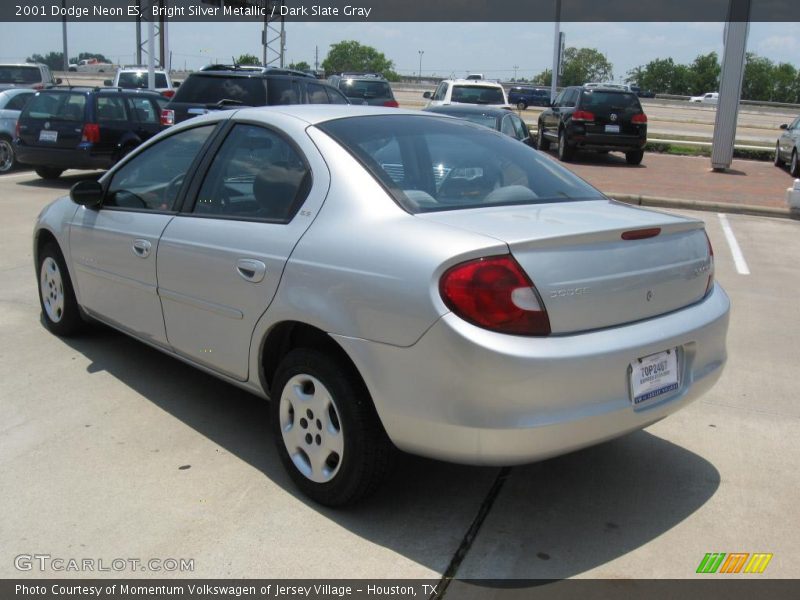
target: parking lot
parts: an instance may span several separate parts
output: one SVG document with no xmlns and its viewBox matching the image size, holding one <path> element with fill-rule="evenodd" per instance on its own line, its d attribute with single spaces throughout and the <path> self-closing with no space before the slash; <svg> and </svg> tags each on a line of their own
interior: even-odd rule
<svg viewBox="0 0 800 600">
<path fill-rule="evenodd" d="M 800 577 L 797 491 L 800 487 L 800 417 L 795 378 L 800 325 L 797 313 L 800 224 L 793 220 L 681 211 L 704 220 L 714 247 L 717 277 L 732 299 L 728 365 L 720 382 L 698 402 L 641 432 L 595 447 L 537 464 L 507 469 L 465 467 L 404 456 L 391 482 L 367 502 L 345 511 L 321 508 L 298 494 L 279 463 L 264 402 L 100 325 L 82 337 L 66 341 L 49 334 L 40 322 L 31 244 L 32 223 L 43 206 L 82 176 L 69 173 L 58 182 L 45 182 L 28 171 L 0 176 L 0 202 L 4 209 L 0 330 L 0 386 L 4 413 L 0 434 L 4 494 L 0 500 L 0 576 L 83 576 L 87 573 L 21 572 L 14 567 L 14 556 L 39 553 L 66 558 L 194 559 L 194 571 L 166 575 L 202 577 L 413 577 L 437 579 L 449 569 L 459 578 L 692 578 L 706 552 L 766 552 L 775 555 L 762 577 Z M 87 574 L 91 576 L 153 576 L 136 571 Z M 472 525 L 480 525 L 475 540 L 463 541 Z"/>
</svg>

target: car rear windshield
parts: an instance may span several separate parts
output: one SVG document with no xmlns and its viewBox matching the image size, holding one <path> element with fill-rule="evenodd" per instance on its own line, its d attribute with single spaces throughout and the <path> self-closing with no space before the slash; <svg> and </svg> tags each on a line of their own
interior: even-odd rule
<svg viewBox="0 0 800 600">
<path fill-rule="evenodd" d="M 118 82 L 118 86 L 127 89 L 146 89 L 148 86 L 148 72 L 131 72 L 129 73 L 120 73 Z M 155 73 L 155 88 L 165 88 L 169 87 L 164 73 Z"/>
<path fill-rule="evenodd" d="M 349 98 L 392 98 L 392 92 L 389 84 L 384 81 L 370 81 L 346 79 L 342 79 L 339 84 L 339 89 Z"/>
<path fill-rule="evenodd" d="M 587 110 L 594 111 L 612 110 L 621 111 L 629 110 L 630 111 L 640 112 L 642 109 L 638 98 L 635 94 L 627 92 L 601 91 L 594 89 L 588 89 L 583 91 L 580 103 L 580 107 Z"/>
<path fill-rule="evenodd" d="M 83 121 L 87 99 L 85 94 L 57 92 L 39 92 L 30 100 L 20 118 L 72 121 Z"/>
<path fill-rule="evenodd" d="M 259 78 L 237 77 L 224 77 L 207 75 L 195 75 L 187 78 L 177 91 L 173 98 L 174 102 L 183 103 L 216 104 L 223 100 L 228 100 L 248 106 L 264 106 L 266 102 L 266 90 L 263 79 Z"/>
<path fill-rule="evenodd" d="M 504 205 L 523 205 L 602 198 L 599 192 L 549 158 L 505 135 L 468 122 L 434 116 L 408 115 L 374 115 L 339 119 L 317 125 L 356 157 L 386 188 L 405 209 L 414 213 Z"/>
<path fill-rule="evenodd" d="M 0 66 L 0 83 L 9 84 L 30 84 L 42 81 L 42 77 L 38 67 L 16 66 Z"/>
<path fill-rule="evenodd" d="M 457 102 L 479 104 L 505 104 L 506 102 L 501 88 L 490 86 L 479 86 L 473 85 L 465 86 L 454 84 L 450 101 Z"/>
</svg>

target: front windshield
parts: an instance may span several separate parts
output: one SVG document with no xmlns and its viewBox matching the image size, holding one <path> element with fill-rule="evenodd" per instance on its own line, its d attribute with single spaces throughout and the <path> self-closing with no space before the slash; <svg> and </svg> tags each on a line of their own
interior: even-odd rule
<svg viewBox="0 0 800 600">
<path fill-rule="evenodd" d="M 535 204 L 586 199 L 603 198 L 599 192 L 543 154 L 509 137 L 465 121 L 434 116 L 408 115 L 377 115 L 338 119 L 317 125 L 354 155 L 393 195 L 400 204 L 412 213 L 515 204 Z"/>
</svg>

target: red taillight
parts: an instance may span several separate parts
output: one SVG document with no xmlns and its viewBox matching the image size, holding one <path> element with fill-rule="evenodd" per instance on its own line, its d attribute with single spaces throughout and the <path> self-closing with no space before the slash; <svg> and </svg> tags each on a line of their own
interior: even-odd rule
<svg viewBox="0 0 800 600">
<path fill-rule="evenodd" d="M 98 124 L 88 123 L 84 125 L 81 142 L 98 143 L 100 140 L 100 129 Z"/>
<path fill-rule="evenodd" d="M 33 86 L 32 89 L 39 90 L 45 89 L 43 88 L 46 87 L 42 84 L 37 84 Z"/>
<path fill-rule="evenodd" d="M 15 128 L 15 138 L 19 138 L 20 136 L 20 126 L 19 122 L 17 122 Z"/>
<path fill-rule="evenodd" d="M 634 115 L 632 118 L 632 123 L 635 124 L 646 124 L 648 121 L 647 117 L 645 113 L 641 113 Z"/>
<path fill-rule="evenodd" d="M 161 93 L 162 95 L 163 96 L 167 98 L 171 98 L 175 95 L 175 91 L 173 90 L 166 90 Z"/>
<path fill-rule="evenodd" d="M 592 122 L 596 119 L 594 113 L 588 111 L 580 110 L 575 110 L 572 115 L 572 120 L 582 122 Z"/>
<path fill-rule="evenodd" d="M 516 261 L 509 254 L 472 260 L 455 266 L 444 273 L 440 281 L 440 294 L 448 308 L 461 318 L 478 326 L 498 332 L 518 335 L 545 336 L 551 333 L 549 318 L 533 284 Z"/>
<path fill-rule="evenodd" d="M 621 233 L 621 238 L 624 240 L 638 240 L 645 239 L 658 236 L 662 230 L 659 228 L 648 228 L 646 229 L 632 230 Z"/>
<path fill-rule="evenodd" d="M 704 232 L 706 236 L 709 254 L 709 271 L 707 284 L 704 296 L 707 296 L 711 291 L 713 287 L 714 283 L 714 254 L 713 247 L 708 236 L 706 232 Z"/>
<path fill-rule="evenodd" d="M 160 119 L 160 124 L 163 126 L 169 126 L 174 125 L 175 120 L 174 119 L 174 110 L 168 109 L 162 109 Z"/>
<path fill-rule="evenodd" d="M 394 100 L 388 100 L 383 103 L 383 106 L 388 107 L 399 107 L 398 101 Z"/>
</svg>

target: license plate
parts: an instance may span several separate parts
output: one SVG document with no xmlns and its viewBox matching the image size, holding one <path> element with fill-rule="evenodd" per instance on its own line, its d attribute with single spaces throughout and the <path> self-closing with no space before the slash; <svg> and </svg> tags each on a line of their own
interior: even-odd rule
<svg viewBox="0 0 800 600">
<path fill-rule="evenodd" d="M 50 130 L 40 130 L 39 141 L 48 142 L 56 142 L 58 137 L 58 132 Z"/>
<path fill-rule="evenodd" d="M 619 133 L 620 131 L 620 126 L 618 125 L 605 125 L 605 132 L 608 133 Z"/>
<path fill-rule="evenodd" d="M 673 348 L 669 350 L 650 355 L 639 359 L 630 364 L 631 370 L 631 385 L 633 404 L 638 405 L 678 389 L 679 385 L 677 349 Z"/>
</svg>

